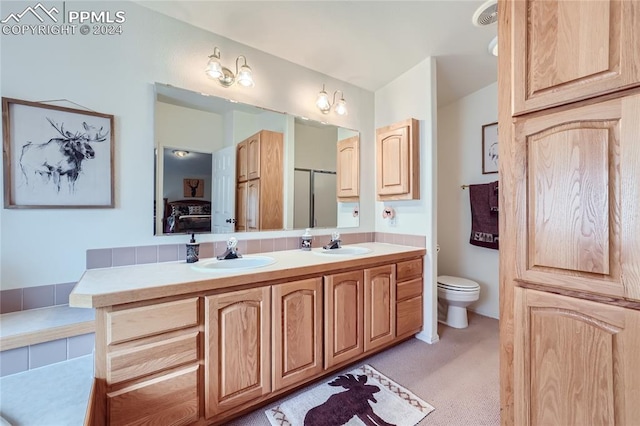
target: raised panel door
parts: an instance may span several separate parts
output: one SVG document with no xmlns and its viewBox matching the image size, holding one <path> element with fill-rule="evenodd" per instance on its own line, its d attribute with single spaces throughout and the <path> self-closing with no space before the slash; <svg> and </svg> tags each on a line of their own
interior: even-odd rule
<svg viewBox="0 0 640 426">
<path fill-rule="evenodd" d="M 608 0 L 587 1 L 522 0 L 514 2 L 512 10 L 513 54 L 513 113 L 517 115 L 522 112 L 545 108 L 614 91 L 621 88 L 640 84 L 640 36 L 637 29 L 640 21 L 640 6 L 637 2 Z"/>
<path fill-rule="evenodd" d="M 237 174 L 237 182 L 244 182 L 248 180 L 248 144 L 246 140 L 237 144 L 236 166 Z"/>
<path fill-rule="evenodd" d="M 236 219 L 235 228 L 237 232 L 247 230 L 247 182 L 242 182 L 237 185 L 236 194 Z"/>
<path fill-rule="evenodd" d="M 376 134 L 377 178 L 377 194 L 378 200 L 388 200 L 419 199 L 419 149 L 418 122 L 414 119 L 410 119 L 392 125 L 377 129 Z"/>
<path fill-rule="evenodd" d="M 246 402 L 267 394 L 271 391 L 271 376 L 270 368 L 271 362 L 270 329 L 271 301 L 270 286 L 205 297 L 205 416 L 209 418 Z"/>
<path fill-rule="evenodd" d="M 260 179 L 256 180 L 247 181 L 247 194 L 246 217 L 246 231 L 257 231 L 261 229 L 260 220 Z"/>
<path fill-rule="evenodd" d="M 394 264 L 364 270 L 364 351 L 366 352 L 387 344 L 393 341 L 395 337 L 396 325 L 396 275 L 395 266 Z"/>
<path fill-rule="evenodd" d="M 325 334 L 325 369 L 349 360 L 363 352 L 363 271 L 354 271 L 344 273 L 325 276 L 325 290 L 324 294 L 325 302 Z"/>
<path fill-rule="evenodd" d="M 516 171 L 518 205 L 523 206 L 518 210 L 517 267 L 517 278 L 528 282 L 577 291 L 602 294 L 619 298 L 640 300 L 640 244 L 637 237 L 640 230 L 640 221 L 634 213 L 639 207 L 640 189 L 637 174 L 640 164 L 640 149 L 637 140 L 640 133 L 640 94 L 589 104 L 566 110 L 560 109 L 528 118 L 517 119 L 514 127 L 517 161 L 527 165 Z"/>
<path fill-rule="evenodd" d="M 640 390 L 640 371 L 637 367 L 637 355 L 640 348 L 640 338 L 637 331 L 640 324 L 640 311 L 516 287 L 515 292 L 515 328 L 514 365 L 516 373 L 514 382 L 515 424 L 523 426 L 532 425 L 568 425 L 633 424 L 640 416 L 637 395 Z"/>
<path fill-rule="evenodd" d="M 260 160 L 261 154 L 260 137 L 260 133 L 252 136 L 246 140 L 247 146 L 247 176 L 248 180 L 260 178 L 261 173 L 261 164 Z"/>
<path fill-rule="evenodd" d="M 322 278 L 314 278 L 305 280 L 276 285 L 272 287 L 273 361 L 273 376 L 274 390 L 278 390 L 302 381 L 321 373 L 323 368 L 322 355 L 323 342 L 322 325 L 323 312 L 322 293 Z"/>
<path fill-rule="evenodd" d="M 357 200 L 359 196 L 359 135 L 353 137 L 338 141 L 337 146 L 337 195 L 338 201 L 346 201 Z"/>
</svg>

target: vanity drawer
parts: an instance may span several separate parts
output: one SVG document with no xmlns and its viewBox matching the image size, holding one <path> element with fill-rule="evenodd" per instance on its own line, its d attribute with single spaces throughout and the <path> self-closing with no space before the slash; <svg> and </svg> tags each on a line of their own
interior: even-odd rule
<svg viewBox="0 0 640 426">
<path fill-rule="evenodd" d="M 107 355 L 107 384 L 112 384 L 141 377 L 157 372 L 198 360 L 198 331 L 163 340 L 112 352 Z"/>
<path fill-rule="evenodd" d="M 398 282 L 399 282 L 415 278 L 421 277 L 423 273 L 423 266 L 422 259 L 421 258 L 397 263 L 396 278 Z"/>
<path fill-rule="evenodd" d="M 107 313 L 107 344 L 114 344 L 130 340 L 154 335 L 177 329 L 198 325 L 198 298 L 191 298 L 185 300 L 181 300 L 110 312 Z"/>
<path fill-rule="evenodd" d="M 422 295 L 423 287 L 423 278 L 418 278 L 409 281 L 401 282 L 397 283 L 396 293 L 396 297 L 398 301 L 400 301 L 414 297 Z"/>
<path fill-rule="evenodd" d="M 162 376 L 121 389 L 107 394 L 108 413 L 109 417 L 108 422 L 109 426 L 130 425 L 183 425 L 190 424 L 198 420 L 199 414 L 198 383 L 198 365 L 193 365 Z"/>
<path fill-rule="evenodd" d="M 396 317 L 396 337 L 403 337 L 403 335 L 419 332 L 422 328 L 423 324 L 423 309 L 422 296 L 413 298 L 397 303 Z"/>
</svg>

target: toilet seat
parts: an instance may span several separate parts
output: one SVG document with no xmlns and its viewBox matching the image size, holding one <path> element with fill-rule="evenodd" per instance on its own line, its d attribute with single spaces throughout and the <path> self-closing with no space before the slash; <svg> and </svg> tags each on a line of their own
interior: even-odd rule
<svg viewBox="0 0 640 426">
<path fill-rule="evenodd" d="M 478 291 L 480 287 L 479 284 L 474 281 L 463 278 L 443 275 L 437 278 L 437 284 L 438 288 L 446 290 L 462 292 L 474 292 Z"/>
</svg>

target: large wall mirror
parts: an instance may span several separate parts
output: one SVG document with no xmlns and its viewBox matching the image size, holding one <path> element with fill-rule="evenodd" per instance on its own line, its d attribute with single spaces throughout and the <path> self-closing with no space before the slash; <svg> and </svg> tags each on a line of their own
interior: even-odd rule
<svg viewBox="0 0 640 426">
<path fill-rule="evenodd" d="M 338 148 L 345 141 L 358 141 L 359 132 L 248 105 L 163 84 L 155 83 L 155 141 L 156 145 L 155 192 L 155 235 L 193 233 L 227 233 L 249 231 L 302 229 L 307 228 L 346 228 L 359 226 L 356 197 L 337 199 L 338 178 L 344 182 L 344 167 L 337 164 Z"/>
</svg>

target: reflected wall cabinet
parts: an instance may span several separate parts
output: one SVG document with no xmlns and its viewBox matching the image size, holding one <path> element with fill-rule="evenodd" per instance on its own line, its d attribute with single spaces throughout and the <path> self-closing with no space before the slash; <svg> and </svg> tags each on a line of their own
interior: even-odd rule
<svg viewBox="0 0 640 426">
<path fill-rule="evenodd" d="M 378 201 L 393 200 L 414 200 L 420 198 L 419 183 L 420 179 L 419 164 L 419 122 L 415 119 L 408 119 L 401 122 L 377 129 L 376 134 L 377 196 Z"/>
<path fill-rule="evenodd" d="M 236 208 L 236 231 L 282 230 L 284 218 L 283 193 L 284 188 L 283 155 L 283 133 L 263 130 L 238 143 L 236 150 L 237 165 L 236 170 L 237 191 Z"/>
<path fill-rule="evenodd" d="M 358 201 L 359 197 L 359 136 L 356 136 L 338 141 L 337 146 L 337 200 L 340 202 L 349 202 Z"/>
</svg>

